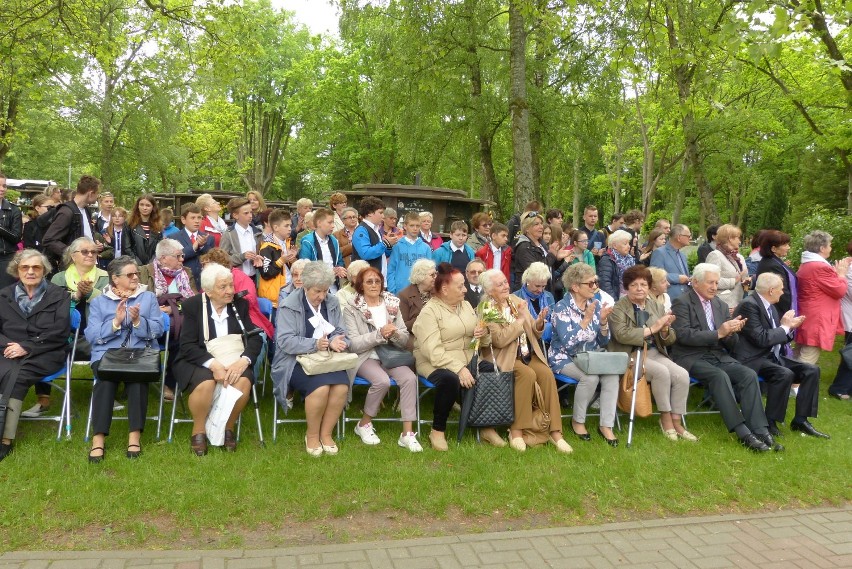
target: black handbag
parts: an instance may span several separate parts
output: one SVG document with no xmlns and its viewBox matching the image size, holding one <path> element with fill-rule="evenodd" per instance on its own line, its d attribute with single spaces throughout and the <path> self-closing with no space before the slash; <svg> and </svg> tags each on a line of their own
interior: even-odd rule
<svg viewBox="0 0 852 569">
<path fill-rule="evenodd" d="M 483 366 L 476 366 L 476 381 L 473 387 L 473 400 L 467 425 L 471 427 L 490 427 L 500 425 L 508 425 L 514 422 L 514 371 L 501 371 L 495 366 L 489 366 L 492 371 L 483 370 Z"/>
<path fill-rule="evenodd" d="M 386 369 L 407 366 L 413 368 L 415 365 L 415 360 L 412 352 L 404 349 L 390 343 L 386 344 L 379 344 L 374 348 L 380 360 L 381 365 Z"/>
<path fill-rule="evenodd" d="M 99 361 L 96 375 L 99 380 L 130 383 L 136 383 L 155 382 L 160 380 L 161 373 L 159 349 L 151 348 L 150 342 L 141 348 L 126 348 L 133 330 L 129 329 L 121 347 L 107 350 Z"/>
</svg>

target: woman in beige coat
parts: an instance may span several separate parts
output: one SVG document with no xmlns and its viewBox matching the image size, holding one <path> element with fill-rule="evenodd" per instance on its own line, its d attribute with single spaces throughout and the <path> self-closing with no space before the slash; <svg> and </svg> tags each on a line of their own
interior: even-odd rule
<svg viewBox="0 0 852 569">
<path fill-rule="evenodd" d="M 676 317 L 649 295 L 652 277 L 648 268 L 640 265 L 626 269 L 621 282 L 627 292 L 615 305 L 609 317 L 611 338 L 607 347 L 608 351 L 632 352 L 647 342 L 648 346 L 644 360 L 645 371 L 660 415 L 660 426 L 665 437 L 674 442 L 679 438 L 694 442 L 699 440 L 682 426 L 681 417 L 685 414 L 689 387 L 689 372 L 675 363 L 668 357 L 668 349 L 676 340 L 675 330 L 670 327 Z M 637 322 L 638 311 L 644 311 L 641 321 Z"/>
<path fill-rule="evenodd" d="M 706 262 L 719 266 L 720 274 L 717 296 L 732 310 L 741 302 L 744 296 L 744 286 L 749 286 L 751 281 L 744 258 L 739 252 L 742 233 L 738 227 L 730 224 L 726 224 L 719 227 L 716 237 L 716 248 L 707 255 Z"/>
<path fill-rule="evenodd" d="M 544 402 L 544 411 L 550 414 L 550 428 L 549 439 L 561 453 L 571 453 L 572 449 L 562 436 L 561 413 L 555 379 L 540 345 L 540 339 L 544 329 L 548 308 L 543 308 L 534 321 L 525 301 L 511 294 L 507 278 L 501 270 L 490 269 L 480 275 L 480 282 L 490 304 L 502 313 L 505 323 L 487 323 L 491 341 L 490 347 L 482 349 L 483 356 L 488 357 L 493 352 L 498 369 L 503 370 L 514 369 L 514 399 L 515 419 L 510 428 L 510 447 L 523 452 L 529 444 L 540 444 L 541 440 L 531 430 L 533 426 L 533 405 L 536 383 L 540 387 Z"/>
</svg>

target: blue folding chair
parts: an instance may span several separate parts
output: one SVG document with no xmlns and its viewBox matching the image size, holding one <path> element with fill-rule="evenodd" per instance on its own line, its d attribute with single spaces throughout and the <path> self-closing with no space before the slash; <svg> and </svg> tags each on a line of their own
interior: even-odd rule
<svg viewBox="0 0 852 569">
<path fill-rule="evenodd" d="M 360 417 L 348 418 L 346 415 L 347 405 L 342 412 L 340 421 L 338 427 L 338 438 L 342 440 L 345 436 L 346 422 L 356 422 L 360 421 Z M 372 422 L 402 422 L 402 417 L 373 417 Z M 353 382 L 353 390 L 355 386 L 364 386 L 369 387 L 371 384 L 365 379 L 359 376 L 356 376 Z M 390 383 L 391 387 L 398 387 L 398 385 L 394 379 L 390 377 Z M 419 420 L 419 397 L 417 403 L 417 411 L 416 416 Z"/>
</svg>

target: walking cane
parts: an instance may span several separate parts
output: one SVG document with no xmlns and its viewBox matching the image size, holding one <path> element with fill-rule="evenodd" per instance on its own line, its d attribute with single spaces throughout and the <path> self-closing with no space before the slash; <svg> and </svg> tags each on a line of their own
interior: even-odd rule
<svg viewBox="0 0 852 569">
<path fill-rule="evenodd" d="M 627 447 L 631 449 L 635 415 L 635 409 L 637 389 L 638 383 L 644 363 L 645 352 L 647 344 L 643 343 L 642 348 L 637 348 L 634 353 L 635 359 L 635 363 L 633 373 L 633 384 L 629 422 Z M 636 305 L 634 305 L 634 312 L 637 326 L 644 329 L 649 314 Z"/>
</svg>

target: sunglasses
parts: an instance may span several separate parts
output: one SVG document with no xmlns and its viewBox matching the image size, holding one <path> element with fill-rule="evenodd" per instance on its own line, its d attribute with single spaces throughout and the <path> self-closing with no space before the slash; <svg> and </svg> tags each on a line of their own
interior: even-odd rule
<svg viewBox="0 0 852 569">
<path fill-rule="evenodd" d="M 599 281 L 600 280 L 596 279 L 591 281 L 585 282 L 581 282 L 580 284 L 588 286 L 591 288 L 597 288 L 599 284 Z"/>
</svg>

